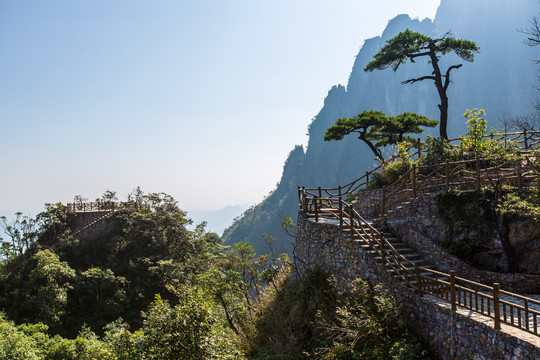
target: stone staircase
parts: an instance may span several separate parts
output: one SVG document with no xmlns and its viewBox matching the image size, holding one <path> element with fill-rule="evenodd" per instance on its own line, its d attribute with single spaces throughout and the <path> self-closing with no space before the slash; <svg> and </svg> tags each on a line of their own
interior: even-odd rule
<svg viewBox="0 0 540 360">
<path fill-rule="evenodd" d="M 379 224 L 371 221 L 367 224 L 363 224 L 365 233 L 371 234 L 373 228 L 380 234 L 384 235 L 385 242 L 392 246 L 392 248 L 384 246 L 385 259 L 391 257 L 394 251 L 407 260 L 402 263 L 406 270 L 400 273 L 392 268 L 385 267 L 386 272 L 394 278 L 410 286 L 417 287 L 417 280 L 416 273 L 417 269 L 421 277 L 425 277 L 434 278 L 433 273 L 425 270 L 428 269 L 433 270 L 436 268 L 427 262 L 422 256 L 393 234 Z M 377 264 L 383 265 L 384 260 L 380 252 L 373 248 L 371 244 L 367 243 L 353 231 L 351 237 L 351 230 L 350 226 L 344 226 L 342 230 L 354 240 L 360 242 L 363 249 L 373 257 Z M 449 281 L 449 276 L 437 276 L 437 279 L 447 282 Z M 408 279 L 405 281 L 401 276 L 404 276 Z"/>
<path fill-rule="evenodd" d="M 360 243 L 360 247 L 364 249 L 391 277 L 400 282 L 405 286 L 415 288 L 418 294 L 426 291 L 437 298 L 450 301 L 449 286 L 451 280 L 448 274 L 438 272 L 433 264 L 428 263 L 421 255 L 385 228 L 376 222 L 367 220 L 363 223 L 354 223 L 355 228 L 362 227 L 362 233 L 369 236 L 373 234 L 384 237 L 384 241 L 379 242 L 375 247 L 360 236 L 357 231 L 351 229 L 350 222 L 345 221 L 341 230 L 354 241 Z M 528 323 L 527 332 L 537 334 L 540 330 L 538 319 L 525 313 L 521 308 L 523 298 L 519 295 L 501 291 L 499 299 L 506 304 L 499 307 L 504 311 L 504 318 L 508 317 L 510 322 Z M 487 299 L 491 294 L 487 291 L 478 290 L 476 295 L 463 290 L 467 285 L 463 284 L 457 289 L 458 306 L 467 307 L 475 303 L 487 314 L 495 314 L 495 303 Z M 540 311 L 540 295 L 526 295 L 529 300 L 527 306 L 530 311 Z M 392 257 L 405 259 L 399 263 L 403 266 L 401 271 L 389 265 L 388 259 Z M 520 330 L 509 327 L 511 332 L 519 332 Z M 429 290 L 425 288 L 429 283 Z M 455 278 L 462 281 L 466 279 Z M 418 280 L 422 282 L 419 287 Z M 399 211 L 398 207 L 393 211 Z M 383 243 L 383 251 L 380 250 Z M 424 286 L 424 291 L 421 290 Z"/>
<path fill-rule="evenodd" d="M 86 231 L 88 231 L 97 226 L 107 218 L 111 216 L 111 214 L 115 211 L 109 211 L 104 214 L 81 226 L 75 229 L 72 235 L 76 237 L 82 233 Z"/>
</svg>

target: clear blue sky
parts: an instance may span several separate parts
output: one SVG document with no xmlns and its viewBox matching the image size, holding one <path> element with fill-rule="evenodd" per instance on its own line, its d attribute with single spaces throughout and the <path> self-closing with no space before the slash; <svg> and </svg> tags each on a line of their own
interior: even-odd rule
<svg viewBox="0 0 540 360">
<path fill-rule="evenodd" d="M 306 143 L 307 126 L 320 109 L 331 85 L 346 83 L 356 55 L 364 40 L 380 34 L 390 19 L 402 12 L 419 18 L 434 17 L 439 0 L 386 0 L 372 1 L 350 0 L 71 0 L 0 0 L 0 153 L 1 157 L 0 210 L 39 210 L 45 202 L 70 202 L 78 193 L 93 200 L 107 189 L 116 190 L 121 198 L 138 185 L 146 192 L 165 192 L 173 195 L 185 210 L 217 209 L 230 204 L 256 204 L 279 182 L 284 160 L 294 145 Z"/>
</svg>

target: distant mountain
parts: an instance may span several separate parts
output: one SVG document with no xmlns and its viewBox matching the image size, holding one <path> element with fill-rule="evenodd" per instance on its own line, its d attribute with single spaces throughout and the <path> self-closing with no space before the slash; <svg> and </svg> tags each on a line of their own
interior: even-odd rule
<svg viewBox="0 0 540 360">
<path fill-rule="evenodd" d="M 441 36 L 451 30 L 454 37 L 472 40 L 480 47 L 480 53 L 476 55 L 474 63 L 467 63 L 451 53 L 441 58 L 441 67 L 463 63 L 463 67 L 452 72 L 452 83 L 449 88 L 449 120 L 448 133 L 451 138 L 467 131 L 463 114 L 466 109 L 481 108 L 486 109 L 488 125 L 492 127 L 499 126 L 499 118 L 504 115 L 526 114 L 530 112 L 537 82 L 537 66 L 533 65 L 533 59 L 540 58 L 537 48 L 529 48 L 522 43 L 525 37 L 518 29 L 527 27 L 532 16 L 540 12 L 540 7 L 537 0 L 442 0 L 434 20 L 426 19 L 420 21 L 405 15 L 399 15 L 390 21 L 381 36 L 366 40 L 356 58 L 347 86 L 336 85 L 330 90 L 320 111 L 309 126 L 309 141 L 306 151 L 300 145 L 291 151 L 285 165 L 281 180 L 277 187 L 264 201 L 247 211 L 224 232 L 225 242 L 250 241 L 258 251 L 265 251 L 265 245 L 260 241 L 262 232 L 277 237 L 279 245 L 291 251 L 290 241 L 281 229 L 280 224 L 284 216 L 296 217 L 298 209 L 297 186 L 304 185 L 310 187 L 322 186 L 327 187 L 345 184 L 357 178 L 374 165 L 374 159 L 368 148 L 353 136 L 337 142 L 323 142 L 324 130 L 332 125 L 337 118 L 353 116 L 364 110 L 379 110 L 393 116 L 404 112 L 415 112 L 435 119 L 439 118 L 438 103 L 439 99 L 433 83 L 426 81 L 404 86 L 400 81 L 431 73 L 430 65 L 422 60 L 404 65 L 395 73 L 389 70 L 367 73 L 362 70 L 387 40 L 407 28 L 432 36 Z M 438 128 L 431 130 L 433 136 L 438 136 Z"/>
<path fill-rule="evenodd" d="M 232 224 L 234 219 L 240 216 L 248 207 L 247 205 L 232 205 L 218 210 L 196 211 L 192 211 L 188 212 L 188 217 L 193 221 L 193 225 L 197 225 L 206 220 L 207 224 L 206 228 L 207 231 L 214 232 L 220 235 L 224 232 L 224 230 Z"/>
</svg>

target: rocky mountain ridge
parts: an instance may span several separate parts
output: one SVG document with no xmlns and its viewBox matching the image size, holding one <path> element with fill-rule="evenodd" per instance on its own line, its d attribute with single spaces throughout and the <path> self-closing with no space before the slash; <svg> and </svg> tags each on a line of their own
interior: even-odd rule
<svg viewBox="0 0 540 360">
<path fill-rule="evenodd" d="M 402 80 L 431 73 L 430 65 L 424 61 L 404 65 L 395 73 L 389 70 L 367 73 L 362 70 L 388 39 L 407 28 L 432 36 L 442 36 L 451 30 L 453 37 L 473 40 L 480 48 L 480 53 L 476 55 L 474 63 L 466 63 L 452 74 L 452 83 L 448 89 L 449 105 L 449 137 L 455 137 L 465 132 L 466 127 L 463 115 L 466 109 L 481 108 L 486 110 L 489 127 L 500 126 L 500 118 L 504 116 L 520 115 L 529 113 L 536 93 L 538 67 L 533 64 L 535 59 L 540 57 L 536 48 L 529 48 L 522 43 L 526 36 L 518 30 L 527 27 L 532 16 L 540 11 L 540 5 L 535 0 L 523 0 L 512 2 L 501 0 L 442 0 L 434 20 L 411 19 L 408 15 L 399 15 L 390 21 L 381 36 L 366 40 L 357 55 L 347 86 L 338 85 L 331 88 L 322 108 L 309 126 L 309 139 L 307 150 L 300 146 L 292 150 L 286 160 L 282 177 L 276 189 L 261 203 L 249 209 L 223 233 L 226 242 L 250 241 L 259 253 L 267 250 L 260 234 L 266 233 L 276 237 L 278 247 L 291 251 L 293 246 L 279 226 L 284 216 L 290 216 L 295 220 L 298 209 L 297 202 L 297 186 L 315 187 L 320 186 L 329 187 L 346 184 L 373 167 L 375 161 L 368 148 L 355 138 L 350 137 L 338 142 L 323 142 L 324 130 L 332 125 L 337 118 L 352 116 L 364 110 L 377 110 L 393 115 L 408 111 L 438 119 L 438 96 L 432 83 L 425 81 L 410 85 L 401 85 Z M 441 67 L 463 63 L 457 56 L 450 54 L 441 58 Z M 430 131 L 435 137 L 439 133 L 435 129 Z"/>
</svg>

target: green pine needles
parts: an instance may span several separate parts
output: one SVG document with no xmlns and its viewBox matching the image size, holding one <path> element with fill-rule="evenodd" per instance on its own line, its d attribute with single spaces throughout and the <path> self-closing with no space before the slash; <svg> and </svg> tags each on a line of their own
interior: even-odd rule
<svg viewBox="0 0 540 360">
<path fill-rule="evenodd" d="M 368 63 L 363 71 L 369 72 L 376 70 L 383 70 L 389 68 L 396 72 L 401 65 L 406 64 L 409 60 L 414 63 L 418 57 L 427 57 L 429 62 L 432 66 L 433 70 L 432 74 L 406 80 L 401 83 L 406 84 L 412 84 L 419 81 L 428 80 L 434 81 L 441 103 L 439 104 L 440 114 L 440 138 L 448 139 L 447 131 L 448 109 L 448 103 L 447 90 L 450 84 L 450 74 L 452 70 L 460 68 L 462 64 L 449 66 L 444 72 L 439 65 L 440 56 L 453 52 L 459 57 L 464 60 L 470 62 L 474 61 L 474 53 L 479 52 L 479 48 L 473 41 L 452 38 L 448 32 L 440 38 L 433 38 L 420 33 L 411 31 L 407 29 L 389 40 L 374 56 L 374 60 Z"/>
<path fill-rule="evenodd" d="M 347 135 L 353 133 L 357 133 L 359 139 L 366 143 L 379 161 L 384 164 L 384 159 L 381 148 L 390 145 L 397 144 L 404 141 L 413 142 L 415 139 L 407 134 L 419 134 L 423 132 L 423 127 L 435 127 L 439 122 L 435 120 L 431 120 L 424 116 L 413 113 L 406 112 L 396 116 L 388 116 L 379 111 L 368 110 L 363 112 L 352 118 L 341 118 L 336 120 L 334 125 L 325 130 L 324 139 L 326 141 L 342 140 Z"/>
</svg>

